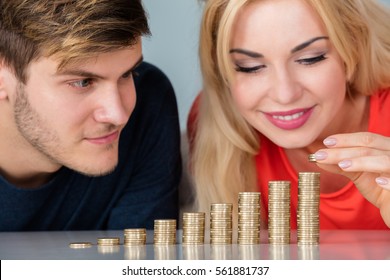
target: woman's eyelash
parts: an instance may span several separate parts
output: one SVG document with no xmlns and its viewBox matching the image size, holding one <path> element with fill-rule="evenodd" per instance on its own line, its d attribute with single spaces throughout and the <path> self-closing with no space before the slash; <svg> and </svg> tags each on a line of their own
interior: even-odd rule
<svg viewBox="0 0 390 280">
<path fill-rule="evenodd" d="M 311 65 L 324 60 L 328 57 L 325 57 L 325 54 L 323 54 L 315 57 L 314 57 L 302 59 L 298 59 L 297 62 L 304 65 Z"/>
<path fill-rule="evenodd" d="M 261 65 L 253 67 L 244 67 L 237 65 L 236 64 L 235 70 L 238 72 L 250 73 L 254 73 L 265 67 L 266 66 Z"/>
</svg>

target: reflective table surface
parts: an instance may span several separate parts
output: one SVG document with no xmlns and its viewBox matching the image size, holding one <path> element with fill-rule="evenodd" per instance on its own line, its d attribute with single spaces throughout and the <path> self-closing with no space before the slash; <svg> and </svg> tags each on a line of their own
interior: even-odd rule
<svg viewBox="0 0 390 280">
<path fill-rule="evenodd" d="M 390 230 L 373 231 L 359 230 L 348 231 L 344 230 L 325 230 L 320 232 L 320 244 L 316 246 L 297 246 L 295 230 L 291 232 L 291 245 L 268 245 L 268 231 L 261 231 L 261 243 L 257 245 L 241 245 L 237 244 L 225 245 L 212 245 L 208 243 L 207 237 L 204 245 L 187 245 L 181 244 L 181 229 L 177 233 L 177 245 L 153 245 L 153 231 L 147 231 L 147 244 L 139 246 L 123 246 L 124 231 L 74 231 L 52 232 L 0 232 L 0 259 L 5 260 L 102 260 L 218 260 L 390 260 Z M 97 239 L 102 237 L 120 237 L 121 244 L 117 246 L 97 246 Z M 75 249 L 68 246 L 73 242 L 90 242 L 94 244 L 89 248 Z"/>
</svg>

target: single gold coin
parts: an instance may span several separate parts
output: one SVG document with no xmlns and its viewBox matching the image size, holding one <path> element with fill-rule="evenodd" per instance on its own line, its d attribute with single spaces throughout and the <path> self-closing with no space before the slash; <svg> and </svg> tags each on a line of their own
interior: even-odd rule
<svg viewBox="0 0 390 280">
<path fill-rule="evenodd" d="M 92 243 L 90 242 L 73 242 L 69 244 L 69 247 L 75 249 L 89 248 L 92 247 Z"/>
</svg>

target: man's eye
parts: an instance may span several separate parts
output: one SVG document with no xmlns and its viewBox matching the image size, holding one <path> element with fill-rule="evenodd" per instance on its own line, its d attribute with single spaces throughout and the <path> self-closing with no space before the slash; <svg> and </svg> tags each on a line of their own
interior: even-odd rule
<svg viewBox="0 0 390 280">
<path fill-rule="evenodd" d="M 324 54 L 314 57 L 302 59 L 297 60 L 298 63 L 305 65 L 312 65 L 319 62 L 324 60 L 326 59 L 325 54 Z"/>
<path fill-rule="evenodd" d="M 91 85 L 92 81 L 92 79 L 82 79 L 84 80 L 80 80 L 69 83 L 72 87 L 83 88 L 89 87 Z"/>
<path fill-rule="evenodd" d="M 139 75 L 138 72 L 133 70 L 133 71 L 126 72 L 126 73 L 122 75 L 122 78 L 127 79 L 133 77 L 135 77 Z"/>
</svg>

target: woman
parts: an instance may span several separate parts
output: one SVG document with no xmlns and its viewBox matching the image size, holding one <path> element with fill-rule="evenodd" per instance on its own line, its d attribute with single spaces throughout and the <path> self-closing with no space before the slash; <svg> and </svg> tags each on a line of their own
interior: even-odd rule
<svg viewBox="0 0 390 280">
<path fill-rule="evenodd" d="M 202 24 L 200 42 L 200 55 L 204 86 L 202 93 L 193 105 L 188 122 L 192 156 L 191 168 L 194 179 L 199 210 L 208 211 L 211 202 L 236 202 L 239 191 L 261 191 L 264 211 L 263 219 L 267 223 L 267 187 L 270 180 L 291 180 L 292 228 L 296 228 L 297 182 L 298 171 L 321 172 L 320 229 L 387 229 L 390 225 L 390 97 L 390 10 L 373 1 L 361 0 L 329 0 L 325 1 L 305 0 L 210 0 L 206 3 Z M 318 163 L 314 164 L 307 160 L 309 154 L 314 154 Z"/>
</svg>

